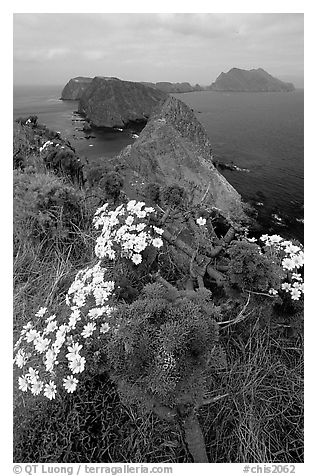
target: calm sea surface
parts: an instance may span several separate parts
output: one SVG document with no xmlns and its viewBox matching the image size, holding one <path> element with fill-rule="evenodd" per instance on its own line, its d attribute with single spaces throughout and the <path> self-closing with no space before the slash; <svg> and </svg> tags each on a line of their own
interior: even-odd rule
<svg viewBox="0 0 317 476">
<path fill-rule="evenodd" d="M 238 166 L 242 171 L 221 170 L 221 172 L 243 197 L 257 209 L 260 221 L 268 232 L 279 233 L 284 236 L 296 238 L 303 242 L 304 158 L 304 91 L 297 91 L 293 93 L 225 93 L 204 91 L 175 95 L 191 107 L 205 128 L 213 147 L 215 158 L 221 162 Z M 14 92 L 14 118 L 31 114 L 37 114 L 40 122 L 45 124 L 51 129 L 60 131 L 63 137 L 68 138 L 79 154 L 86 157 L 90 162 L 97 162 L 103 157 L 111 157 L 135 140 L 131 134 L 136 131 L 110 132 L 95 131 L 83 134 L 81 118 L 75 114 L 77 107 L 77 101 L 59 101 L 62 86 L 44 87 L 15 87 Z"/>
</svg>

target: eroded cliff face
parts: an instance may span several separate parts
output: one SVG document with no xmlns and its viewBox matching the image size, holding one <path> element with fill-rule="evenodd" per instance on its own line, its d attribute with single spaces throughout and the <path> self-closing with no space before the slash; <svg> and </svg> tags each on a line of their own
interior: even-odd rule
<svg viewBox="0 0 317 476">
<path fill-rule="evenodd" d="M 163 185 L 176 183 L 191 191 L 194 195 L 197 204 L 205 197 L 205 202 L 212 206 L 219 208 L 225 216 L 235 222 L 245 219 L 244 208 L 240 195 L 217 170 L 213 164 L 212 147 L 203 127 L 199 122 L 190 108 L 181 101 L 173 97 L 169 97 L 158 111 L 154 113 L 134 144 L 127 147 L 114 159 L 115 163 L 134 171 L 139 177 L 147 182 L 156 182 Z"/>
<path fill-rule="evenodd" d="M 79 100 L 84 92 L 90 84 L 92 82 L 92 78 L 84 77 L 75 77 L 77 78 L 73 78 L 67 83 L 62 92 L 61 97 L 62 100 Z"/>
<path fill-rule="evenodd" d="M 165 99 L 167 95 L 161 91 L 142 85 L 143 84 L 127 81 L 122 81 L 116 78 L 95 77 L 80 99 L 78 111 L 87 117 L 92 125 L 99 127 L 124 127 L 131 122 L 145 122 L 151 114 L 160 101 Z"/>
<path fill-rule="evenodd" d="M 294 91 L 294 85 L 291 83 L 287 83 L 275 78 L 261 68 L 248 70 L 244 70 L 237 68 L 233 68 L 226 73 L 221 73 L 216 80 L 210 87 L 210 89 L 218 91 L 265 92 L 287 92 Z"/>
</svg>

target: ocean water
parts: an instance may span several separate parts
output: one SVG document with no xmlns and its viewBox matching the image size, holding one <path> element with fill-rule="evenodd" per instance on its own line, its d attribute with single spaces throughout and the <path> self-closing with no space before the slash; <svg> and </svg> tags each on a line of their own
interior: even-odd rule
<svg viewBox="0 0 317 476">
<path fill-rule="evenodd" d="M 228 164 L 232 163 L 241 170 L 221 170 L 221 172 L 246 200 L 256 208 L 260 222 L 267 233 L 278 233 L 289 238 L 295 238 L 303 242 L 304 234 L 303 220 L 304 212 L 304 91 L 296 91 L 292 93 L 230 93 L 203 91 L 175 95 L 193 109 L 198 119 L 203 125 L 212 144 L 215 159 Z M 100 130 L 86 133 L 82 131 L 82 119 L 77 114 L 77 101 L 60 101 L 62 86 L 24 87 L 14 87 L 14 118 L 35 114 L 39 116 L 39 121 L 51 129 L 58 131 L 72 143 L 79 155 L 94 163 L 115 155 L 127 145 L 133 143 L 135 130 L 108 132 Z"/>
</svg>

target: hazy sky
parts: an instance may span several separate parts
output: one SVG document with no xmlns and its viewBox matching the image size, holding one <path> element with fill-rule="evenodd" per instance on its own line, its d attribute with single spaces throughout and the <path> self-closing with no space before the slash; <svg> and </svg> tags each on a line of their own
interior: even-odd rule
<svg viewBox="0 0 317 476">
<path fill-rule="evenodd" d="M 262 67 L 272 75 L 284 80 L 293 81 L 296 87 L 303 87 L 304 14 L 291 13 L 252 13 L 248 14 L 178 13 L 174 14 L 126 13 L 117 14 L 65 13 L 19 14 L 14 14 L 14 84 L 65 84 L 71 77 L 105 75 L 135 81 L 162 81 L 198 83 L 204 85 L 211 84 L 222 71 L 226 72 L 232 67 L 247 69 Z"/>
</svg>

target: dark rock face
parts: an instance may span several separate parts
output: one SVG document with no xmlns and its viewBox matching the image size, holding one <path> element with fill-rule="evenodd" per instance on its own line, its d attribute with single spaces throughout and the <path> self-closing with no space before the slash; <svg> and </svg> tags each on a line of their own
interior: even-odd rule
<svg viewBox="0 0 317 476">
<path fill-rule="evenodd" d="M 79 100 L 83 93 L 92 81 L 92 78 L 82 77 L 75 77 L 77 78 L 73 78 L 67 83 L 62 92 L 61 97 L 62 100 Z"/>
<path fill-rule="evenodd" d="M 248 70 L 249 71 L 236 68 L 232 68 L 228 73 L 221 73 L 216 80 L 210 87 L 211 90 L 222 91 L 260 92 L 289 92 L 295 90 L 293 83 L 286 83 L 272 76 L 261 68 Z"/>
<path fill-rule="evenodd" d="M 192 192 L 198 204 L 205 195 L 205 200 L 208 204 L 220 209 L 225 216 L 235 221 L 245 218 L 243 205 L 239 194 L 216 169 L 213 163 L 212 148 L 204 129 L 195 116 L 190 108 L 181 101 L 173 97 L 169 97 L 152 117 L 134 144 L 127 147 L 114 159 L 115 163 L 134 171 L 141 179 L 147 182 L 156 182 L 162 185 L 177 184 Z"/>
<path fill-rule="evenodd" d="M 145 122 L 161 100 L 166 98 L 166 94 L 158 90 L 145 86 L 140 83 L 126 81 L 122 81 L 116 78 L 95 77 L 80 98 L 79 107 L 79 112 L 84 115 L 89 121 L 91 125 L 98 127 L 124 127 L 131 122 Z"/>
<path fill-rule="evenodd" d="M 162 91 L 168 93 L 183 93 L 203 90 L 203 89 L 198 83 L 194 86 L 191 85 L 187 82 L 178 83 L 164 82 L 151 83 L 147 82 L 142 82 L 140 83 L 148 86 Z"/>
</svg>

